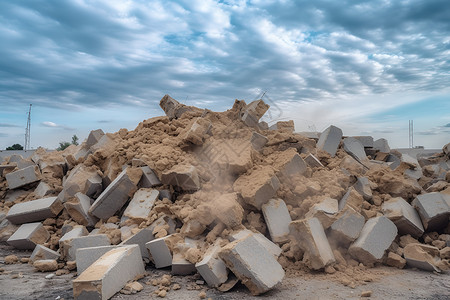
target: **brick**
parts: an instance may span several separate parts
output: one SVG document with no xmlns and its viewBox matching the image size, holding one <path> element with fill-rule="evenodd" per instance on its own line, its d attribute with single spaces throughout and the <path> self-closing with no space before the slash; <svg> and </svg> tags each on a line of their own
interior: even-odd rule
<svg viewBox="0 0 450 300">
<path fill-rule="evenodd" d="M 200 189 L 201 185 L 196 168 L 194 166 L 182 165 L 176 165 L 171 169 L 163 173 L 161 179 L 162 183 L 178 187 L 186 191 L 196 190 Z"/>
<path fill-rule="evenodd" d="M 153 240 L 147 243 L 146 242 L 146 247 L 149 251 L 154 262 L 156 268 L 162 268 L 166 267 L 171 266 L 173 257 L 172 252 L 168 245 L 166 241 L 170 236 L 171 235 L 164 237 L 156 239 Z"/>
<path fill-rule="evenodd" d="M 141 178 L 142 172 L 140 169 L 132 169 L 127 168 L 120 173 L 117 177 L 99 196 L 89 209 L 89 213 L 101 219 L 107 219 L 115 214 L 119 210 L 120 210 L 137 189 L 137 184 Z"/>
<path fill-rule="evenodd" d="M 121 220 L 121 224 L 128 220 L 133 221 L 137 224 L 147 220 L 148 216 L 150 213 L 156 200 L 158 200 L 159 192 L 158 190 L 152 189 L 140 188 L 134 195 L 132 199 L 129 203 L 122 216 Z"/>
<path fill-rule="evenodd" d="M 32 223 L 22 224 L 16 231 L 7 241 L 8 244 L 18 249 L 26 249 L 33 250 L 37 244 L 42 244 L 46 242 L 50 237 L 49 233 L 43 226 L 40 222 L 35 222 L 37 223 Z"/>
<path fill-rule="evenodd" d="M 289 225 L 292 220 L 286 205 L 284 201 L 280 199 L 272 199 L 267 203 L 262 206 L 262 210 L 272 241 L 281 243 L 289 241 Z"/>
<path fill-rule="evenodd" d="M 332 125 L 322 132 L 317 143 L 317 148 L 318 148 L 325 151 L 329 153 L 331 157 L 334 157 L 341 140 L 343 134 L 341 129 Z"/>
<path fill-rule="evenodd" d="M 96 234 L 98 235 L 76 237 L 66 240 L 65 241 L 60 248 L 61 257 L 67 261 L 72 261 L 76 260 L 76 249 L 83 248 L 99 246 L 106 246 L 111 245 L 110 240 L 106 234 Z"/>
<path fill-rule="evenodd" d="M 253 132 L 250 141 L 252 145 L 255 150 L 259 151 L 267 144 L 268 140 L 268 138 L 261 134 L 257 132 Z"/>
<path fill-rule="evenodd" d="M 255 100 L 247 105 L 244 109 L 241 116 L 241 119 L 247 126 L 252 127 L 257 127 L 258 125 L 259 120 L 265 113 L 269 108 L 269 105 L 265 104 L 263 100 Z"/>
<path fill-rule="evenodd" d="M 313 168 L 320 167 L 324 167 L 322 163 L 312 154 L 308 154 L 304 159 L 307 164 L 311 167 Z"/>
<path fill-rule="evenodd" d="M 12 172 L 5 175 L 8 184 L 8 188 L 11 189 L 15 189 L 40 180 L 41 178 L 41 174 L 38 166 L 30 166 L 13 172 Z"/>
<path fill-rule="evenodd" d="M 162 185 L 161 181 L 159 179 L 156 174 L 151 168 L 147 166 L 142 166 L 144 167 L 140 167 L 143 173 L 141 180 L 138 185 L 141 188 L 151 188 L 156 187 Z"/>
<path fill-rule="evenodd" d="M 82 248 L 78 248 L 76 251 L 76 262 L 78 276 L 80 274 L 90 266 L 97 260 L 106 253 L 113 249 L 117 248 L 119 246 L 115 245 L 109 245 L 105 246 L 99 246 Z"/>
<path fill-rule="evenodd" d="M 217 287 L 222 284 L 226 282 L 228 278 L 228 270 L 225 264 L 222 259 L 220 259 L 218 255 L 221 249 L 218 241 L 214 245 L 210 246 L 203 256 L 202 260 L 195 265 L 195 267 L 198 272 L 210 287 Z"/>
<path fill-rule="evenodd" d="M 96 130 L 92 130 L 89 135 L 86 141 L 86 146 L 89 148 L 97 143 L 98 143 L 102 136 L 106 135 L 105 134 L 102 129 L 98 129 Z"/>
<path fill-rule="evenodd" d="M 291 222 L 289 227 L 290 229 L 290 234 L 297 244 L 304 252 L 304 259 L 310 268 L 317 270 L 322 269 L 336 261 L 320 221 L 316 218 L 311 218 L 309 219 L 299 220 Z"/>
<path fill-rule="evenodd" d="M 9 221 L 6 219 L 5 219 L 0 222 L 0 242 L 6 242 L 14 233 L 19 227 L 19 226 L 13 224 Z"/>
<path fill-rule="evenodd" d="M 358 161 L 362 163 L 367 161 L 368 159 L 364 150 L 364 148 L 360 141 L 354 138 L 350 137 L 343 139 L 343 147 L 346 152 Z"/>
<path fill-rule="evenodd" d="M 397 227 L 399 234 L 404 235 L 409 234 L 414 237 L 417 238 L 421 237 L 424 232 L 424 228 L 421 221 L 420 217 L 416 210 L 407 202 L 401 197 L 397 197 L 383 203 L 382 208 L 384 215 L 390 219 Z"/>
<path fill-rule="evenodd" d="M 236 276 L 250 291 L 254 295 L 258 295 L 266 292 L 273 288 L 281 282 L 285 274 L 284 270 L 272 254 L 267 251 L 256 239 L 253 235 L 248 235 L 247 237 L 235 241 L 223 247 L 218 256 L 224 261 L 227 266 Z"/>
<path fill-rule="evenodd" d="M 338 207 L 338 200 L 328 197 L 326 197 L 318 203 L 314 204 L 306 214 L 304 218 L 317 218 L 320 222 L 324 229 L 328 229 L 337 219 Z"/>
<path fill-rule="evenodd" d="M 364 226 L 357 240 L 349 247 L 349 254 L 364 264 L 369 264 L 374 263 L 382 259 L 384 253 L 391 245 L 397 235 L 397 228 L 394 223 L 384 216 L 380 216 L 368 220 Z"/>
<path fill-rule="evenodd" d="M 358 140 L 363 146 L 365 148 L 372 148 L 374 145 L 374 141 L 372 136 L 354 136 L 351 138 L 354 138 Z"/>
<path fill-rule="evenodd" d="M 89 214 L 88 212 L 91 206 L 91 198 L 79 192 L 74 195 L 76 196 L 65 203 L 64 202 L 64 206 L 66 210 L 73 220 L 79 224 L 85 226 L 90 227 L 94 227 L 98 220 L 97 218 Z"/>
<path fill-rule="evenodd" d="M 333 240 L 337 241 L 339 244 L 348 245 L 359 237 L 360 233 L 364 226 L 365 218 L 359 213 L 349 206 L 345 207 L 340 216 L 331 226 L 329 230 L 330 236 Z"/>
<path fill-rule="evenodd" d="M 375 140 L 373 143 L 373 147 L 381 152 L 388 153 L 390 152 L 390 148 L 387 140 L 383 138 L 382 138 Z"/>
<path fill-rule="evenodd" d="M 59 259 L 60 255 L 59 253 L 46 247 L 42 245 L 36 245 L 30 257 L 30 261 L 33 262 L 37 260 L 50 259 Z"/>
<path fill-rule="evenodd" d="M 135 244 L 139 245 L 143 260 L 147 263 L 150 261 L 150 257 L 148 249 L 146 247 L 146 243 L 150 242 L 150 241 L 154 240 L 154 236 L 152 233 L 153 229 L 149 227 L 145 228 L 143 228 L 130 237 L 120 243 L 119 245 L 128 245 Z"/>
<path fill-rule="evenodd" d="M 411 202 L 412 206 L 417 210 L 422 221 L 423 226 L 426 231 L 435 231 L 442 228 L 446 227 L 449 221 L 450 212 L 450 208 L 448 204 L 442 194 L 438 192 L 426 193 L 428 194 L 419 195 Z"/>
<path fill-rule="evenodd" d="M 250 235 L 251 235 L 270 253 L 275 257 L 279 257 L 282 251 L 282 249 L 259 232 L 253 232 L 247 229 L 243 229 L 245 230 L 240 230 L 230 235 L 229 238 L 230 241 L 235 241 L 241 239 L 242 239 Z"/>
<path fill-rule="evenodd" d="M 123 288 L 127 282 L 133 280 L 136 276 L 144 274 L 145 271 L 138 245 L 131 245 L 113 249 L 103 255 L 82 273 L 73 282 L 73 293 L 74 299 L 108 299 Z"/>
<path fill-rule="evenodd" d="M 49 198 L 44 198 L 21 203 L 15 204 L 9 211 L 6 218 L 14 224 L 19 224 L 28 223 L 36 221 L 41 221 L 47 218 L 52 218 L 57 216 L 62 210 L 63 206 L 59 200 L 55 197 L 47 197 Z"/>
<path fill-rule="evenodd" d="M 367 177 L 358 177 L 356 182 L 354 185 L 355 190 L 360 194 L 361 194 L 366 201 L 368 201 L 372 200 L 372 194 L 371 183 Z"/>
<path fill-rule="evenodd" d="M 427 271 L 434 272 L 441 272 L 437 265 L 440 261 L 439 256 L 439 249 L 435 247 L 428 245 L 416 243 L 411 243 L 406 246 L 403 250 L 403 254 L 407 264 L 410 267 L 416 268 Z"/>
</svg>

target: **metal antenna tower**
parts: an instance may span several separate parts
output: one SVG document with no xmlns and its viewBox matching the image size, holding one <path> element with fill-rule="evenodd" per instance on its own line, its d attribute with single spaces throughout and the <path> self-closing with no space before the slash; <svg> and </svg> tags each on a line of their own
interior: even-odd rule
<svg viewBox="0 0 450 300">
<path fill-rule="evenodd" d="M 29 150 L 30 146 L 30 140 L 31 118 L 31 110 L 32 104 L 30 104 L 28 113 L 27 124 L 25 136 L 25 143 L 24 150 Z"/>
<path fill-rule="evenodd" d="M 413 120 L 409 120 L 409 148 L 414 148 L 414 131 Z"/>
</svg>

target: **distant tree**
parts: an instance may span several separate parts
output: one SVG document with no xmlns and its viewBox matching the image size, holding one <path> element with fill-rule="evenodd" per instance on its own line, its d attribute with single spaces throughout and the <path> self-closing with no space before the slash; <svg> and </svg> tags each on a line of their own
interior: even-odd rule
<svg viewBox="0 0 450 300">
<path fill-rule="evenodd" d="M 15 144 L 11 146 L 6 148 L 6 150 L 23 150 L 23 146 L 19 144 Z"/>
<path fill-rule="evenodd" d="M 63 142 L 59 142 L 59 144 L 60 146 L 55 150 L 62 151 L 64 150 L 71 145 L 71 143 L 64 141 Z"/>
<path fill-rule="evenodd" d="M 73 135 L 72 140 L 72 144 L 74 145 L 78 145 L 79 143 L 78 144 L 79 137 L 78 139 L 77 135 Z"/>
</svg>

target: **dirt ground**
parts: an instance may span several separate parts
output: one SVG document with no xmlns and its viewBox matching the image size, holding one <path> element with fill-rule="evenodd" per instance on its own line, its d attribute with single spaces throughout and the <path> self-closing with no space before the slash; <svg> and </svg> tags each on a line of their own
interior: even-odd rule
<svg viewBox="0 0 450 300">
<path fill-rule="evenodd" d="M 450 299 L 450 273 L 438 274 L 409 269 L 405 270 L 398 270 L 386 267 L 378 267 L 367 272 L 377 272 L 381 271 L 387 274 L 377 280 L 352 288 L 328 279 L 326 275 L 290 276 L 286 276 L 281 285 L 265 294 L 257 297 L 251 295 L 245 286 L 239 284 L 226 294 L 213 289 L 208 289 L 206 285 L 195 284 L 201 278 L 197 275 L 188 276 L 172 276 L 172 283 L 178 283 L 182 288 L 178 290 L 170 290 L 167 294 L 166 299 L 200 299 L 199 295 L 202 291 L 206 291 L 206 298 L 222 300 L 237 299 L 360 299 L 362 291 L 372 291 L 371 299 Z M 14 254 L 21 258 L 30 256 L 31 251 L 20 251 L 4 244 L 0 244 L 0 269 L 4 269 L 0 274 L 0 299 L 72 299 L 72 280 L 76 275 L 75 271 L 67 275 L 57 276 L 47 280 L 45 276 L 52 273 L 37 273 L 31 265 L 21 263 L 10 265 L 3 263 L 6 255 Z M 133 295 L 116 294 L 112 299 L 123 299 L 130 300 L 158 298 L 153 292 L 157 289 L 154 285 L 144 283 L 159 278 L 165 274 L 170 274 L 170 269 L 157 270 L 147 266 L 148 276 L 140 280 L 144 287 L 142 291 Z"/>
</svg>

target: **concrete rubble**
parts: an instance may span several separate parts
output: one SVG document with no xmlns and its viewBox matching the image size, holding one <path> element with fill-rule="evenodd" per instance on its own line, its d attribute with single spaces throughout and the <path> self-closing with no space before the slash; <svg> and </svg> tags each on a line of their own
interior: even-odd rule
<svg viewBox="0 0 450 300">
<path fill-rule="evenodd" d="M 260 99 L 249 103 L 238 99 L 227 112 L 216 112 L 185 105 L 165 94 L 159 104 L 167 115 L 142 121 L 133 131 L 122 129 L 116 133 L 104 133 L 101 129 L 93 130 L 82 144 L 59 151 L 36 150 L 30 159 L 12 155 L 0 164 L 0 240 L 13 248 L 31 250 L 29 260 L 37 270 L 45 272 L 74 272 L 73 293 L 75 299 L 108 299 L 120 291 L 129 293 L 134 279 L 159 267 L 180 277 L 198 273 L 208 286 L 223 291 L 232 288 L 238 279 L 256 296 L 278 287 L 285 275 L 311 270 L 339 275 L 383 264 L 397 268 L 412 267 L 430 271 L 447 271 L 450 267 L 450 145 L 430 156 L 412 156 L 390 149 L 387 140 L 364 136 L 344 137 L 341 128 L 331 125 L 320 134 L 296 133 L 293 121 L 271 122 L 263 118 L 270 106 Z"/>
</svg>

